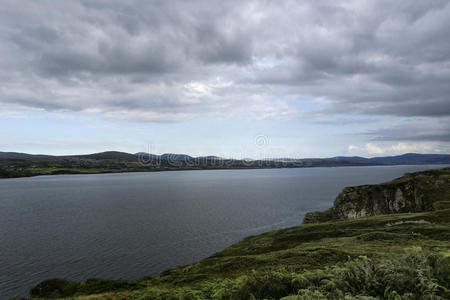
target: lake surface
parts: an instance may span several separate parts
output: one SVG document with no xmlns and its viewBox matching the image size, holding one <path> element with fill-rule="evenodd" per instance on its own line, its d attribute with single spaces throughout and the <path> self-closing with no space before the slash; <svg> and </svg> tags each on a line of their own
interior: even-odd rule
<svg viewBox="0 0 450 300">
<path fill-rule="evenodd" d="M 50 278 L 64 278 L 78 281 L 96 277 L 115 279 L 134 279 L 145 276 L 158 274 L 162 271 L 180 265 L 188 264 L 217 252 L 247 236 L 282 228 L 300 225 L 305 212 L 329 208 L 343 187 L 387 181 L 410 172 L 445 166 L 426 166 L 341 167 L 327 168 L 179 171 L 166 172 L 87 175 L 62 175 L 0 180 L 0 300 L 15 296 L 27 296 L 30 288 L 41 281 Z"/>
</svg>

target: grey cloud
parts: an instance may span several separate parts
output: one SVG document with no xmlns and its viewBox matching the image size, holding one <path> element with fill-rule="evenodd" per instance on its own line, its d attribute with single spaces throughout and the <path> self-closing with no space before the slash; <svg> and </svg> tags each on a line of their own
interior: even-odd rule
<svg viewBox="0 0 450 300">
<path fill-rule="evenodd" d="M 378 129 L 363 133 L 368 136 L 374 141 L 404 141 L 427 142 L 450 142 L 450 118 L 446 117 L 442 117 L 437 119 L 423 118 L 416 119 L 401 123 L 394 127 Z"/>
<path fill-rule="evenodd" d="M 408 1 L 395 2 L 363 2 L 377 4 L 365 8 L 352 3 L 360 11 L 329 11 L 325 14 L 313 9 L 314 20 L 308 20 L 308 15 L 304 15 L 308 25 L 307 29 L 297 31 L 297 40 L 290 46 L 299 50 L 287 53 L 274 67 L 261 70 L 259 80 L 269 84 L 285 84 L 298 88 L 299 93 L 324 96 L 336 100 L 334 106 L 324 111 L 330 114 L 353 111 L 360 113 L 421 116 L 449 114 L 450 99 L 448 98 L 450 77 L 450 44 L 447 38 L 450 26 L 450 7 L 448 1 L 424 2 L 418 4 Z M 430 107 L 423 110 L 416 104 L 419 100 Z"/>
<path fill-rule="evenodd" d="M 393 105 L 385 105 L 378 108 L 373 109 L 372 111 L 380 114 L 389 114 L 403 116 L 450 116 L 450 105 L 449 103 L 450 99 L 444 98 L 437 101 L 432 100 L 428 101 L 423 100 L 421 103 L 409 103 Z"/>
<path fill-rule="evenodd" d="M 435 117 L 450 116 L 450 43 L 448 38 L 450 25 L 450 1 L 275 1 L 106 1 L 10 1 L 3 1 L 0 13 L 0 94 L 0 107 L 30 108 L 52 110 L 93 111 L 107 116 L 118 115 L 150 121 L 182 121 L 186 119 L 216 117 L 223 115 L 264 113 L 260 106 L 266 106 L 271 115 L 292 115 L 292 110 L 275 102 L 293 94 L 328 98 L 332 100 L 320 113 L 331 115 L 388 115 L 400 117 Z"/>
<path fill-rule="evenodd" d="M 238 29 L 233 30 L 233 32 L 226 34 L 221 33 L 216 27 L 216 24 L 203 24 L 199 30 L 197 30 L 197 38 L 196 40 L 198 44 L 203 45 L 199 50 L 198 56 L 200 60 L 206 63 L 250 63 L 252 53 L 251 36 L 242 32 Z M 223 26 L 227 26 L 224 23 Z"/>
<path fill-rule="evenodd" d="M 396 135 L 396 132 L 386 131 L 378 131 L 377 133 L 381 137 L 371 139 L 374 141 L 409 141 L 432 142 L 450 142 L 450 134 L 446 133 L 424 133 L 412 132 L 406 133 L 404 132 L 400 134 Z"/>
<path fill-rule="evenodd" d="M 135 73 L 160 74 L 181 70 L 188 62 L 239 63 L 249 61 L 251 57 L 251 37 L 239 23 L 239 16 L 229 9 L 230 5 L 220 5 L 205 1 L 198 1 L 187 6 L 184 2 L 157 1 L 149 2 L 135 1 L 127 3 L 119 1 L 87 1 L 68 3 L 43 1 L 39 3 L 19 2 L 9 2 L 2 17 L 5 17 L 3 39 L 29 57 L 29 62 L 41 76 L 59 77 L 63 75 L 86 72 L 96 74 L 120 74 Z M 199 10 L 199 6 L 205 6 L 205 10 Z"/>
</svg>

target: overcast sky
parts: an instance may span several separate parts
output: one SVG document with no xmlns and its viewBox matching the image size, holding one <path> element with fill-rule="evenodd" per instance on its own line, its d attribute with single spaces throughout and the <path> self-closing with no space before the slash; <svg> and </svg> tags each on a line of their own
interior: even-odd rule
<svg viewBox="0 0 450 300">
<path fill-rule="evenodd" d="M 408 152 L 431 153 L 450 153 L 450 1 L 385 1 L 381 0 L 329 1 L 122 1 L 108 0 L 52 1 L 0 0 L 0 150 L 52 154 L 72 154 L 115 150 L 131 152 L 148 151 L 155 153 L 169 152 L 234 157 L 322 157 L 338 155 L 381 156 Z"/>
</svg>

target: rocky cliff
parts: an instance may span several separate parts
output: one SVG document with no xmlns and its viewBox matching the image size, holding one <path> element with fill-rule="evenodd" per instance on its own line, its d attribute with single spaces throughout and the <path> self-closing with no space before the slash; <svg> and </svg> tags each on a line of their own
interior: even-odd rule
<svg viewBox="0 0 450 300">
<path fill-rule="evenodd" d="M 450 168 L 449 168 L 407 174 L 390 182 L 374 185 L 367 185 L 352 187 L 346 187 L 337 197 L 332 208 L 322 212 L 314 212 L 306 214 L 303 220 L 303 224 L 310 223 L 316 223 L 337 220 L 341 220 L 386 214 L 430 211 L 442 208 L 450 207 Z"/>
</svg>

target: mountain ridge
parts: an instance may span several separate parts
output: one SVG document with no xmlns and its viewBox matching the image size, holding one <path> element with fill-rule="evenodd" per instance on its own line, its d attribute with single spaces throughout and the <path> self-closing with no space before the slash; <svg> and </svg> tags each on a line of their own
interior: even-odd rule
<svg viewBox="0 0 450 300">
<path fill-rule="evenodd" d="M 24 177 L 42 175 L 71 174 L 84 174 L 107 173 L 164 171 L 173 170 L 231 169 L 280 168 L 325 167 L 352 166 L 413 165 L 428 164 L 450 164 L 450 154 L 426 154 L 408 153 L 396 156 L 391 156 L 368 158 L 354 156 L 350 157 L 342 156 L 327 158 L 300 158 L 240 159 L 233 159 L 214 156 L 204 156 L 194 157 L 186 154 L 166 153 L 159 155 L 142 152 L 133 154 L 119 151 L 107 151 L 97 153 L 77 155 L 65 155 L 59 156 L 39 154 L 31 154 L 15 152 L 0 152 L 0 178 Z"/>
<path fill-rule="evenodd" d="M 8 158 L 37 157 L 43 158 L 47 157 L 56 158 L 62 158 L 81 157 L 99 159 L 115 159 L 126 156 L 129 157 L 136 157 L 143 156 L 158 157 L 164 159 L 173 159 L 177 160 L 201 158 L 214 159 L 230 159 L 212 155 L 196 156 L 180 153 L 173 153 L 155 154 L 144 152 L 131 153 L 111 150 L 109 151 L 98 152 L 87 154 L 58 155 L 40 154 L 32 154 L 20 152 L 6 152 L 0 151 L 0 159 Z M 281 160 L 315 160 L 338 161 L 361 162 L 393 163 L 397 163 L 401 161 L 422 161 L 426 162 L 435 160 L 439 163 L 446 162 L 450 162 L 450 154 L 406 153 L 398 155 L 371 157 L 370 158 L 359 156 L 339 156 L 318 158 L 320 157 L 293 158 L 283 157 L 285 158 L 243 159 L 232 159 L 234 160 L 251 160 L 255 161 L 262 160 L 274 161 Z"/>
</svg>

